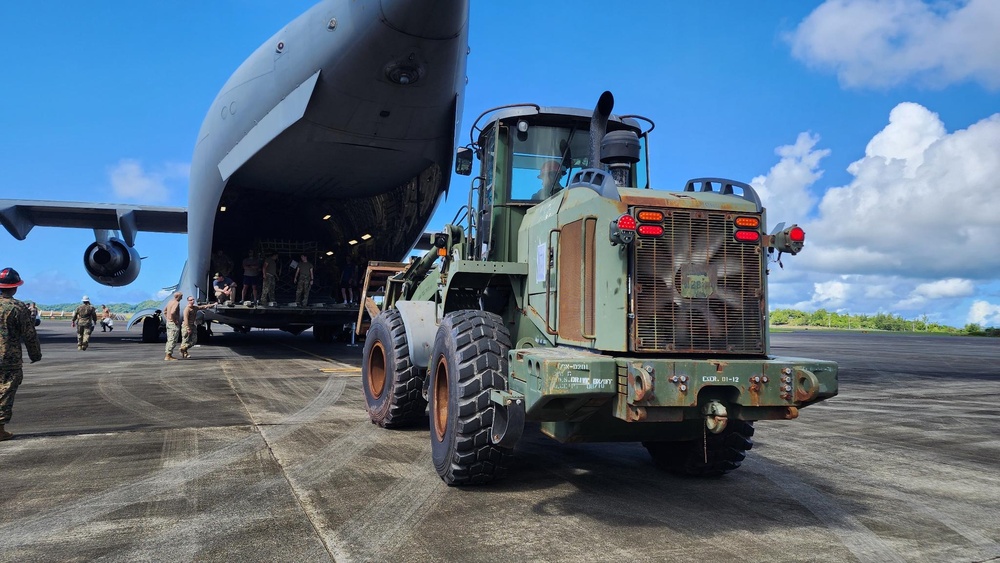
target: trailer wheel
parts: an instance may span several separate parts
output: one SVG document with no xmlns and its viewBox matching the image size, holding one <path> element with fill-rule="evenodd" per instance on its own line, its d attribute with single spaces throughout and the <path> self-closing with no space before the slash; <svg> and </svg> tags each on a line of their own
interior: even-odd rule
<svg viewBox="0 0 1000 563">
<path fill-rule="evenodd" d="M 368 413 L 373 423 L 385 428 L 399 428 L 424 420 L 426 402 L 422 394 L 424 373 L 412 364 L 402 316 L 397 309 L 381 312 L 371 323 L 365 344 L 362 368 L 362 380 Z"/>
<path fill-rule="evenodd" d="M 156 343 L 159 339 L 159 323 L 155 317 L 146 316 L 142 322 L 142 334 L 141 341 L 144 343 Z"/>
<path fill-rule="evenodd" d="M 748 451 L 753 447 L 752 439 L 754 428 L 751 422 L 731 419 L 723 432 L 719 434 L 707 434 L 707 440 L 700 439 L 680 442 L 643 442 L 655 465 L 663 469 L 676 474 L 699 477 L 717 477 L 740 467 Z"/>
<path fill-rule="evenodd" d="M 433 462 L 438 473 L 448 485 L 484 484 L 503 476 L 513 456 L 513 448 L 503 448 L 490 443 L 490 433 L 495 407 L 490 398 L 491 389 L 506 390 L 507 354 L 510 347 L 510 334 L 499 315 L 477 310 L 448 313 L 439 326 L 429 364 L 430 437 Z"/>
</svg>

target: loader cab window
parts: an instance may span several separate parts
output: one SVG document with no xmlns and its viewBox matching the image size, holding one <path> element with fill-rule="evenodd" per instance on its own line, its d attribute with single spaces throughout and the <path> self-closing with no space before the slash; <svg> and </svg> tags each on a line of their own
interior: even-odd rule
<svg viewBox="0 0 1000 563">
<path fill-rule="evenodd" d="M 540 202 L 565 188 L 572 174 L 589 166 L 589 130 L 585 127 L 558 127 L 533 125 L 524 128 L 512 127 L 512 138 L 511 199 L 515 201 L 527 201 Z"/>
</svg>

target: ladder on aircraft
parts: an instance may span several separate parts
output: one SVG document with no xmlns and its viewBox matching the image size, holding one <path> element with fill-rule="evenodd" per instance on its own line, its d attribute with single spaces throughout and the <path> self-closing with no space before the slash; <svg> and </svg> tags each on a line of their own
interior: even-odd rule
<svg viewBox="0 0 1000 563">
<path fill-rule="evenodd" d="M 369 261 L 367 267 L 360 297 L 360 304 L 356 326 L 356 334 L 361 335 L 365 333 L 370 325 L 371 320 L 380 312 L 379 304 L 375 299 L 384 296 L 387 283 L 391 277 L 407 268 L 409 264 L 403 263 L 379 261 Z"/>
</svg>

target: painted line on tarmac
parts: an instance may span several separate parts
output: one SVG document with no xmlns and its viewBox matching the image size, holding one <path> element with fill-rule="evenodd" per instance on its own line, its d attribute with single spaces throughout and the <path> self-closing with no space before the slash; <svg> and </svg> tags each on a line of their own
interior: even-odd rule
<svg viewBox="0 0 1000 563">
<path fill-rule="evenodd" d="M 316 358 L 328 363 L 334 364 L 338 368 L 332 368 L 320 369 L 321 372 L 328 373 L 334 369 L 353 373 L 354 372 L 361 373 L 361 368 L 335 360 L 288 344 L 283 344 L 281 345 Z"/>
</svg>

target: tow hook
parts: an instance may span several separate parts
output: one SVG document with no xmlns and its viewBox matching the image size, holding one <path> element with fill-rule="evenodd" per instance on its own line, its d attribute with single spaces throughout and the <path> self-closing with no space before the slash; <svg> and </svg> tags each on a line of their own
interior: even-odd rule
<svg viewBox="0 0 1000 563">
<path fill-rule="evenodd" d="M 714 399 L 703 407 L 703 412 L 705 416 L 706 429 L 713 434 L 718 434 L 724 431 L 728 422 L 728 412 L 724 404 Z"/>
</svg>

